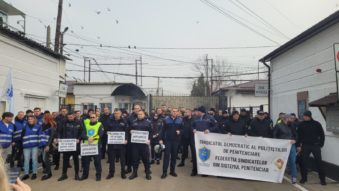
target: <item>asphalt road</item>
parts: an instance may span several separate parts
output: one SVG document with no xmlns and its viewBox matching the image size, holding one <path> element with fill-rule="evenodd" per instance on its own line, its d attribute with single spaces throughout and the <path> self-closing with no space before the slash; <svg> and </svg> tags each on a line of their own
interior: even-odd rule
<svg viewBox="0 0 339 191">
<path fill-rule="evenodd" d="M 82 181 L 76 181 L 73 179 L 74 175 L 73 168 L 70 168 L 68 174 L 68 179 L 59 183 L 57 180 L 61 174 L 61 170 L 53 171 L 53 176 L 50 180 L 42 181 L 40 179 L 42 175 L 42 169 L 39 170 L 38 179 L 33 181 L 29 180 L 25 181 L 32 187 L 32 191 L 93 191 L 97 190 L 104 191 L 120 190 L 125 191 L 179 191 L 187 190 L 202 191 L 226 191 L 274 191 L 296 191 L 300 190 L 284 180 L 282 184 L 269 183 L 265 182 L 243 180 L 226 178 L 208 177 L 203 177 L 199 176 L 193 177 L 190 176 L 191 168 L 191 164 L 184 166 L 186 167 L 177 168 L 178 177 L 173 177 L 169 176 L 165 179 L 160 179 L 162 165 L 152 165 L 152 180 L 148 181 L 145 177 L 143 166 L 141 165 L 139 169 L 139 177 L 133 180 L 123 179 L 120 178 L 120 174 L 115 174 L 114 178 L 110 180 L 106 180 L 105 178 L 108 172 L 108 165 L 105 160 L 102 160 L 103 168 L 102 179 L 99 183 L 95 181 L 95 171 L 93 162 L 91 163 L 90 176 L 88 180 Z M 119 168 L 117 163 L 117 172 L 120 172 Z"/>
</svg>

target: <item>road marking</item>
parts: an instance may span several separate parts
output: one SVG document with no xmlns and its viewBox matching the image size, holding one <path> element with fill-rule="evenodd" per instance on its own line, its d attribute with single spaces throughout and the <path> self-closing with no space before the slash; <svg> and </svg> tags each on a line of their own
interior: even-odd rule
<svg viewBox="0 0 339 191">
<path fill-rule="evenodd" d="M 297 184 L 293 184 L 291 185 L 302 191 L 310 191 L 308 190 L 304 187 L 296 183 Z M 285 180 L 290 183 L 292 182 L 288 177 L 284 176 L 284 180 Z"/>
</svg>

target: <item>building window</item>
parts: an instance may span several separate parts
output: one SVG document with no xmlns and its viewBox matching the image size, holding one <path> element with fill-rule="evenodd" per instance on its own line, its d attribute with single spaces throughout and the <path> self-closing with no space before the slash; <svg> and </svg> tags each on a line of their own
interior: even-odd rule
<svg viewBox="0 0 339 191">
<path fill-rule="evenodd" d="M 307 109 L 308 111 L 308 91 L 303 91 L 305 92 L 298 92 L 297 95 L 297 103 L 298 115 L 299 119 L 302 119 L 303 115 L 303 114 Z"/>
<path fill-rule="evenodd" d="M 119 103 L 119 109 L 124 109 L 128 111 L 129 111 L 130 104 L 128 103 Z"/>
<path fill-rule="evenodd" d="M 339 125 L 338 127 L 339 121 L 339 117 L 338 119 L 339 113 L 339 105 L 334 105 L 326 108 L 326 127 L 327 131 L 334 132 L 332 133 L 339 134 Z"/>
</svg>

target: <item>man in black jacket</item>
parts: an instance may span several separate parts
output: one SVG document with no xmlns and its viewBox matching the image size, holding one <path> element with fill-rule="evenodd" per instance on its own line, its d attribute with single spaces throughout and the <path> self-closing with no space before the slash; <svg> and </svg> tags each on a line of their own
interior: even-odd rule
<svg viewBox="0 0 339 191">
<path fill-rule="evenodd" d="M 256 117 L 254 118 L 250 124 L 249 131 L 249 135 L 252 136 L 260 137 L 271 138 L 272 136 L 272 129 L 271 125 L 269 121 L 265 119 L 265 116 L 263 111 L 259 110 L 257 113 Z"/>
<path fill-rule="evenodd" d="M 112 144 L 108 143 L 108 151 L 109 169 L 109 173 L 106 179 L 110 179 L 114 177 L 115 169 L 115 160 L 117 155 L 121 156 L 120 157 L 121 171 L 121 177 L 122 179 L 126 179 L 125 165 L 126 165 L 126 146 L 128 139 L 127 134 L 128 136 L 128 126 L 126 121 L 122 118 L 122 114 L 121 110 L 116 110 L 114 113 L 114 119 L 111 119 L 107 129 L 107 133 L 114 132 L 121 132 L 125 133 L 125 142 L 122 144 Z"/>
<path fill-rule="evenodd" d="M 245 121 L 240 119 L 240 116 L 238 111 L 233 111 L 230 120 L 226 122 L 225 126 L 221 129 L 221 133 L 224 134 L 241 135 L 247 135 L 247 130 L 248 132 L 247 126 Z"/>
<path fill-rule="evenodd" d="M 68 178 L 67 173 L 70 157 L 72 156 L 74 163 L 75 176 L 75 180 L 79 180 L 79 151 L 80 147 L 79 145 L 81 134 L 81 124 L 74 120 L 74 115 L 70 113 L 68 114 L 67 115 L 67 119 L 58 129 L 58 139 L 76 139 L 77 145 L 77 151 L 65 152 L 63 154 L 63 162 L 62 175 L 58 180 L 58 181 L 62 181 Z"/>
<path fill-rule="evenodd" d="M 107 148 L 107 128 L 108 130 L 110 123 L 111 118 L 112 120 L 112 116 L 108 107 L 103 108 L 104 112 L 101 116 L 100 114 L 99 122 L 101 122 L 104 128 L 104 130 L 103 135 L 101 141 L 101 159 L 105 159 L 105 156 Z"/>
<path fill-rule="evenodd" d="M 298 147 L 298 152 L 302 151 L 301 152 L 302 161 L 301 170 L 302 179 L 301 179 L 300 183 L 303 184 L 307 181 L 307 164 L 310 160 L 309 156 L 312 152 L 315 161 L 321 183 L 321 185 L 326 185 L 325 177 L 325 173 L 322 162 L 321 149 L 324 145 L 325 139 L 324 131 L 321 124 L 317 121 L 313 120 L 311 111 L 306 111 L 303 116 L 304 120 L 300 123 L 297 131 L 298 139 L 297 145 Z"/>
<path fill-rule="evenodd" d="M 193 155 L 194 144 L 193 141 L 194 140 L 193 137 L 194 136 L 192 126 L 193 119 L 192 116 L 192 112 L 190 109 L 186 109 L 183 120 L 183 131 L 182 135 L 181 140 L 183 147 L 183 152 L 181 158 L 181 162 L 178 166 L 178 167 L 182 167 L 185 166 L 185 161 L 188 157 L 188 147 L 190 147 L 191 151 L 191 155 Z"/>
</svg>

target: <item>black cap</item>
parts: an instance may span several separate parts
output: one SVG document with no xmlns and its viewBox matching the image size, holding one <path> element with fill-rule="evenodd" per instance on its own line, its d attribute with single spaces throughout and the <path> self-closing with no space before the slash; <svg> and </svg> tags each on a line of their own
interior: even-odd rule
<svg viewBox="0 0 339 191">
<path fill-rule="evenodd" d="M 303 115 L 305 116 L 312 117 L 312 115 L 311 111 L 305 111 Z"/>
<path fill-rule="evenodd" d="M 232 113 L 232 116 L 236 114 L 240 115 L 238 114 L 240 113 L 236 110 L 235 109 Z"/>
<path fill-rule="evenodd" d="M 199 112 L 206 113 L 206 108 L 204 106 L 201 106 L 197 109 Z"/>
<path fill-rule="evenodd" d="M 12 117 L 15 115 L 13 113 L 9 112 L 4 112 L 2 115 L 2 119 L 6 118 L 7 117 Z"/>
<path fill-rule="evenodd" d="M 223 114 L 228 114 L 228 111 L 227 110 L 223 110 L 222 113 Z"/>
</svg>

